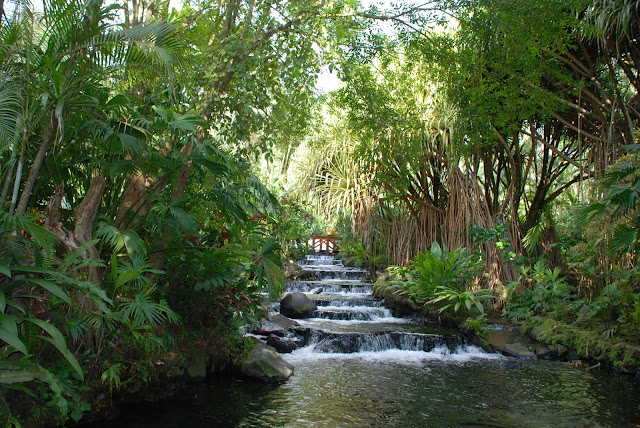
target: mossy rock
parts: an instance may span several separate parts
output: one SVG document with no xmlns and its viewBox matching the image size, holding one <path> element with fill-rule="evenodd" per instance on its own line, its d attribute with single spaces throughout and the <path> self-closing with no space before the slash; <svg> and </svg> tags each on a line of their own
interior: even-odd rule
<svg viewBox="0 0 640 428">
<path fill-rule="evenodd" d="M 255 338 L 254 345 L 240 364 L 240 373 L 249 378 L 256 379 L 268 383 L 280 383 L 285 381 L 294 374 L 294 367 L 282 358 L 278 352 L 273 347 L 266 345 Z"/>
<path fill-rule="evenodd" d="M 195 381 L 200 381 L 205 379 L 207 375 L 207 354 L 202 349 L 195 348 L 190 351 L 190 355 L 189 360 L 186 367 L 186 370 L 189 376 L 190 380 Z"/>
<path fill-rule="evenodd" d="M 618 368 L 624 367 L 626 371 L 640 368 L 640 346 L 630 342 L 620 337 L 604 337 L 601 330 L 596 327 L 581 325 L 577 323 L 569 324 L 549 318 L 533 317 L 525 322 L 532 337 L 537 340 L 555 345 L 557 349 L 552 349 L 552 354 L 561 358 L 565 355 L 569 355 L 569 350 L 575 350 L 578 356 L 582 358 L 608 362 Z"/>
</svg>

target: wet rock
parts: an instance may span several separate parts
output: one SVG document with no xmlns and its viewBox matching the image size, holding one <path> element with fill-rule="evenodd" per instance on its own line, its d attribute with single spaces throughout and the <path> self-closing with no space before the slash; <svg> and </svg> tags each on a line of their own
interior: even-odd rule
<svg viewBox="0 0 640 428">
<path fill-rule="evenodd" d="M 290 279 L 294 281 L 317 281 L 321 278 L 315 273 L 311 271 L 305 271 L 303 270 L 298 273 L 291 278 Z"/>
<path fill-rule="evenodd" d="M 420 308 L 412 303 L 405 297 L 399 294 L 390 294 L 385 296 L 383 300 L 383 305 L 391 309 L 394 316 L 399 317 L 403 317 L 411 315 L 416 313 L 420 313 L 421 308 Z"/>
<path fill-rule="evenodd" d="M 576 350 L 570 349 L 567 355 L 567 359 L 572 361 L 575 360 L 579 360 L 580 358 L 580 357 Z"/>
<path fill-rule="evenodd" d="M 323 292 L 323 288 L 321 287 L 319 287 L 311 291 L 311 294 L 321 294 Z"/>
<path fill-rule="evenodd" d="M 568 348 L 563 345 L 559 344 L 557 346 L 557 357 L 559 358 L 563 358 L 568 352 Z"/>
<path fill-rule="evenodd" d="M 207 357 L 206 353 L 202 349 L 195 348 L 190 351 L 189 361 L 186 367 L 186 370 L 191 381 L 201 381 L 205 379 L 207 375 Z"/>
<path fill-rule="evenodd" d="M 310 328 L 297 326 L 292 329 L 292 331 L 296 338 L 300 340 L 302 344 L 301 346 L 306 346 L 311 340 L 314 334 L 314 330 Z"/>
<path fill-rule="evenodd" d="M 317 308 L 314 302 L 307 296 L 303 293 L 299 292 L 294 292 L 286 295 L 280 302 L 280 311 L 282 315 L 292 318 L 297 319 L 310 317 Z"/>
<path fill-rule="evenodd" d="M 240 371 L 244 376 L 270 383 L 278 383 L 286 381 L 293 373 L 294 367 L 282 358 L 278 352 L 272 347 L 264 344 L 256 339 L 255 345 L 245 360 L 239 367 Z"/>
<path fill-rule="evenodd" d="M 262 318 L 252 333 L 267 336 L 274 335 L 282 337 L 286 335 L 287 331 L 283 326 L 278 323 L 268 320 Z"/>
<path fill-rule="evenodd" d="M 472 344 L 482 349 L 486 352 L 492 353 L 495 352 L 495 348 L 489 343 L 483 340 L 476 336 L 475 335 L 472 339 Z"/>
<path fill-rule="evenodd" d="M 503 346 L 500 350 L 504 355 L 525 359 L 537 359 L 536 354 L 532 352 L 524 345 L 520 343 L 513 343 L 511 344 L 507 344 Z"/>
<path fill-rule="evenodd" d="M 550 349 L 546 346 L 542 345 L 537 345 L 535 349 L 535 353 L 538 357 L 539 358 L 544 359 L 548 359 L 551 357 L 551 353 Z"/>
<path fill-rule="evenodd" d="M 288 330 L 293 328 L 294 327 L 299 326 L 299 323 L 281 314 L 275 314 L 270 317 L 270 321 L 279 325 Z"/>
<path fill-rule="evenodd" d="M 289 279 L 293 279 L 295 278 L 302 273 L 302 269 L 299 267 L 298 263 L 292 260 L 283 260 L 283 271 L 285 275 L 285 277 Z"/>
<path fill-rule="evenodd" d="M 300 339 L 294 338 L 281 337 L 274 335 L 272 335 L 267 338 L 267 344 L 275 349 L 280 353 L 290 353 L 299 348 L 301 343 Z"/>
</svg>

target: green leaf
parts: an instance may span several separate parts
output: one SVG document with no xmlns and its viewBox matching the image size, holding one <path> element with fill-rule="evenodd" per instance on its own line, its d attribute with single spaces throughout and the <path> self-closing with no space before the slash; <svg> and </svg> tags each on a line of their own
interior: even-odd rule
<svg viewBox="0 0 640 428">
<path fill-rule="evenodd" d="M 0 274 L 3 274 L 8 277 L 11 278 L 11 268 L 7 266 L 1 266 L 0 264 Z"/>
<path fill-rule="evenodd" d="M 68 348 L 64 337 L 60 331 L 54 326 L 46 321 L 35 318 L 28 318 L 24 320 L 36 325 L 49 334 L 51 337 L 47 337 L 41 336 L 41 338 L 47 341 L 56 347 L 61 354 L 65 357 L 70 364 L 80 376 L 82 380 L 84 377 L 83 370 L 75 357 Z"/>
<path fill-rule="evenodd" d="M 117 277 L 114 285 L 114 289 L 116 290 L 123 285 L 141 275 L 141 271 L 134 269 L 129 269 L 125 271 L 120 273 Z"/>
<path fill-rule="evenodd" d="M 20 364 L 10 361 L 2 361 L 0 364 L 0 384 L 9 384 L 29 382 L 36 378 L 40 373 L 36 366 Z"/>
<path fill-rule="evenodd" d="M 39 225 L 28 219 L 22 218 L 19 222 L 20 227 L 21 227 L 35 240 L 37 244 L 44 248 L 51 248 L 58 239 L 56 235 L 52 232 Z"/>
<path fill-rule="evenodd" d="M 69 297 L 58 285 L 50 281 L 44 279 L 36 278 L 28 278 L 27 281 L 28 282 L 38 285 L 56 296 L 68 304 L 72 305 L 71 299 Z"/>
<path fill-rule="evenodd" d="M 13 316 L 5 314 L 0 314 L 0 340 L 2 340 L 23 354 L 28 355 L 28 351 L 25 345 L 19 337 L 18 332 L 17 326 L 15 320 Z"/>
<path fill-rule="evenodd" d="M 473 303 L 471 299 L 466 299 L 465 301 L 465 305 L 469 311 L 471 311 L 472 305 Z"/>
<path fill-rule="evenodd" d="M 4 313 L 6 309 L 6 297 L 3 291 L 1 289 L 0 291 L 0 313 L 4 314 Z"/>
<path fill-rule="evenodd" d="M 30 397 L 36 399 L 36 394 L 34 393 L 28 388 L 24 385 L 18 384 L 19 383 L 15 383 L 11 384 L 4 384 L 5 388 L 21 392 Z M 9 426 L 21 427 L 20 426 L 19 422 L 16 418 L 14 421 L 8 421 L 13 423 L 14 425 L 9 424 Z M 37 372 L 38 376 L 40 372 Z"/>
</svg>

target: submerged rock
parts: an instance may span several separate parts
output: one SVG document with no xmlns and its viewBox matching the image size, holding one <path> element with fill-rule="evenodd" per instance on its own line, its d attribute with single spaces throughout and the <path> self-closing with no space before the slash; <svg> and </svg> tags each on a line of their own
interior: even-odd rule
<svg viewBox="0 0 640 428">
<path fill-rule="evenodd" d="M 529 350 L 526 346 L 520 343 L 514 343 L 510 344 L 507 344 L 500 348 L 501 352 L 506 355 L 509 356 L 526 359 L 537 359 L 537 355 Z"/>
<path fill-rule="evenodd" d="M 303 293 L 299 292 L 294 292 L 286 295 L 280 302 L 280 310 L 281 314 L 288 317 L 297 319 L 310 317 L 317 308 L 314 302 L 307 296 Z"/>
<path fill-rule="evenodd" d="M 264 344 L 256 339 L 255 344 L 244 362 L 239 365 L 240 372 L 245 376 L 270 383 L 277 383 L 285 381 L 294 374 L 294 367 L 282 358 L 278 352 L 272 347 Z"/>
</svg>

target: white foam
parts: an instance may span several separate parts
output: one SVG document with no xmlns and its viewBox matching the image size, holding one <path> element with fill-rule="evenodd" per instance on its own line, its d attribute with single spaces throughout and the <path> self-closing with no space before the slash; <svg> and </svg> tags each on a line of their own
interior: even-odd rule
<svg viewBox="0 0 640 428">
<path fill-rule="evenodd" d="M 362 352 L 342 354 L 340 353 L 322 353 L 314 351 L 314 344 L 306 347 L 299 349 L 290 354 L 283 355 L 284 358 L 292 364 L 311 361 L 326 360 L 358 360 L 376 362 L 389 362 L 409 364 L 413 364 L 428 361 L 438 361 L 448 363 L 464 363 L 476 361 L 497 360 L 502 360 L 507 358 L 500 354 L 494 354 L 485 352 L 481 348 L 471 345 L 460 346 L 453 352 L 444 346 L 437 347 L 428 352 L 418 351 L 399 350 L 395 349 L 373 352 Z"/>
<path fill-rule="evenodd" d="M 318 324 L 322 324 L 321 329 L 330 329 L 331 324 L 342 325 L 354 325 L 364 323 L 373 323 L 371 322 L 389 324 L 408 324 L 412 323 L 412 320 L 404 318 L 386 317 L 378 317 L 372 316 L 370 321 L 360 320 L 331 320 L 324 318 L 316 318 L 300 319 L 296 321 L 302 326 L 309 327 L 317 326 Z"/>
</svg>

